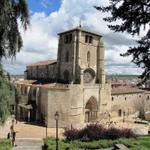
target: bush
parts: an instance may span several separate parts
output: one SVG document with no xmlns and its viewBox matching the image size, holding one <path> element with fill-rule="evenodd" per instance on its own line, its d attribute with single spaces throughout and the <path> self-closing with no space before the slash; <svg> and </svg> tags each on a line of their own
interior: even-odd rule
<svg viewBox="0 0 150 150">
<path fill-rule="evenodd" d="M 80 135 L 79 132 L 79 130 L 75 129 L 66 129 L 64 133 L 64 136 L 67 138 L 65 139 L 69 141 L 79 139 Z"/>
<path fill-rule="evenodd" d="M 66 138 L 66 140 L 71 141 L 75 140 L 88 141 L 103 139 L 117 139 L 122 137 L 131 138 L 131 137 L 135 138 L 137 136 L 129 129 L 119 129 L 112 127 L 107 129 L 102 126 L 103 125 L 95 124 L 91 124 L 89 125 L 88 125 L 84 128 L 78 130 L 76 129 L 67 129 L 65 130 L 64 135 Z"/>
<path fill-rule="evenodd" d="M 101 125 L 95 124 L 92 124 L 88 125 L 84 128 L 79 131 L 80 137 L 80 139 L 81 137 L 83 141 L 85 137 L 87 139 L 84 141 L 88 140 L 92 141 L 93 140 L 97 140 L 102 138 L 104 133 L 104 127 Z"/>
<path fill-rule="evenodd" d="M 121 134 L 120 129 L 119 129 L 112 127 L 110 129 L 109 127 L 106 131 L 105 129 L 104 137 L 107 139 L 116 139 L 120 137 L 122 137 Z"/>
</svg>

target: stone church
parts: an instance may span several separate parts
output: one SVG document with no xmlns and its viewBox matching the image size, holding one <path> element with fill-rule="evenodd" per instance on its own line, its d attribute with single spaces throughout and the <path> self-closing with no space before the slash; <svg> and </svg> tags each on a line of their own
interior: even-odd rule
<svg viewBox="0 0 150 150">
<path fill-rule="evenodd" d="M 105 81 L 104 60 L 104 47 L 102 39 L 102 36 L 98 34 L 85 29 L 81 27 L 75 28 L 58 34 L 59 38 L 57 60 L 50 60 L 38 62 L 27 66 L 25 73 L 25 77 L 26 79 L 17 83 L 21 90 L 22 94 L 22 98 L 18 106 L 18 117 L 23 120 L 32 121 L 43 122 L 49 127 L 55 127 L 55 121 L 54 114 L 58 111 L 60 117 L 59 120 L 59 127 L 78 127 L 83 125 L 89 122 L 98 122 L 109 117 L 112 108 L 121 113 L 123 113 L 119 111 L 124 107 L 124 99 L 119 106 L 117 101 L 114 101 L 115 96 L 118 97 L 118 96 L 114 91 L 112 100 L 111 84 Z M 132 89 L 129 93 L 122 93 L 124 98 L 125 96 L 124 94 L 134 94 L 137 92 L 131 93 Z M 113 107 L 110 105 L 114 103 Z M 141 94 L 141 91 L 137 93 Z"/>
</svg>

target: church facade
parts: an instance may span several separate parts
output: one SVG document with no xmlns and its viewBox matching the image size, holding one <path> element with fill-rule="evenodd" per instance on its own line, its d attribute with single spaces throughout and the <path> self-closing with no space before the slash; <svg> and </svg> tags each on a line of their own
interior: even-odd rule
<svg viewBox="0 0 150 150">
<path fill-rule="evenodd" d="M 57 60 L 50 60 L 38 62 L 27 66 L 25 73 L 25 77 L 26 79 L 17 83 L 18 87 L 20 88 L 22 93 L 22 97 L 21 101 L 18 106 L 18 115 L 20 119 L 24 119 L 28 121 L 42 121 L 49 127 L 55 127 L 55 120 L 54 116 L 57 110 L 60 116 L 59 123 L 59 127 L 79 127 L 89 122 L 98 122 L 109 117 L 110 117 L 111 111 L 119 112 L 124 103 L 123 101 L 120 105 L 111 97 L 119 97 L 116 93 L 112 93 L 111 84 L 105 81 L 104 62 L 104 47 L 101 35 L 84 29 L 78 26 L 77 28 L 63 32 L 58 34 L 59 38 Z M 124 97 L 124 93 L 120 94 Z M 143 92 L 139 91 L 140 95 Z M 133 94 L 132 91 L 128 93 Z"/>
</svg>

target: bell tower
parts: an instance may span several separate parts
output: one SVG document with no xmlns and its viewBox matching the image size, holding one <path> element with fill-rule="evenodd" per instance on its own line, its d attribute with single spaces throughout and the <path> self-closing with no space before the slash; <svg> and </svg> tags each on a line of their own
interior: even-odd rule
<svg viewBox="0 0 150 150">
<path fill-rule="evenodd" d="M 104 64 L 104 48 L 102 40 L 102 36 L 96 33 L 84 29 L 80 27 L 77 27 L 77 28 L 63 32 L 58 34 L 59 36 L 58 52 L 57 61 L 57 81 L 60 82 L 66 83 L 81 84 L 92 84 L 99 83 L 103 84 L 105 83 Z"/>
</svg>

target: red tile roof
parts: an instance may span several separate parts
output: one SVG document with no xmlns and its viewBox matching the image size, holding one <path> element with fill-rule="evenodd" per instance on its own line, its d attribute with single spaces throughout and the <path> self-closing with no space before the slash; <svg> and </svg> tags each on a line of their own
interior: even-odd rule
<svg viewBox="0 0 150 150">
<path fill-rule="evenodd" d="M 42 61 L 31 64 L 26 67 L 40 66 L 43 66 L 53 64 L 57 62 L 56 60 L 44 60 L 46 61 Z"/>
<path fill-rule="evenodd" d="M 143 90 L 142 90 L 137 87 L 125 86 L 119 86 L 121 87 L 112 88 L 111 94 L 113 95 L 122 94 L 127 94 L 138 93 L 142 93 L 145 91 Z"/>
</svg>

